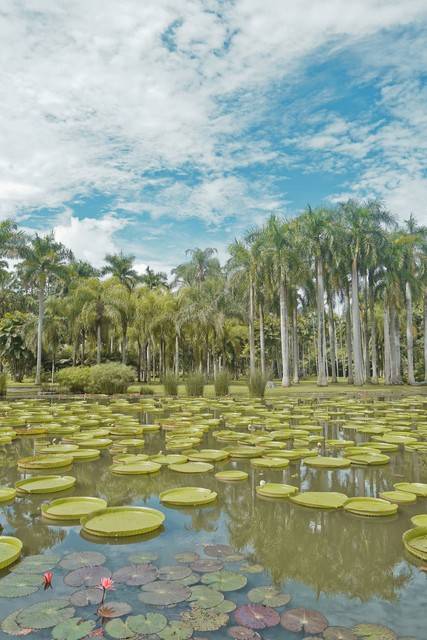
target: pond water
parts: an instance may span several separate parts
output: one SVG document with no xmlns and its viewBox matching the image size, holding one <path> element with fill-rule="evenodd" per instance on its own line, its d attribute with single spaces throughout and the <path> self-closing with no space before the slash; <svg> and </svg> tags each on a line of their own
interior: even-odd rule
<svg viewBox="0 0 427 640">
<path fill-rule="evenodd" d="M 426 399 L 424 397 L 282 400 L 267 404 L 242 400 L 139 400 L 114 402 L 67 401 L 49 402 L 35 400 L 0 404 L 0 434 L 14 429 L 19 436 L 10 444 L 0 445 L 0 486 L 13 487 L 20 480 L 37 475 L 70 475 L 77 479 L 74 488 L 58 493 L 35 495 L 18 494 L 13 503 L 0 504 L 0 521 L 4 535 L 16 536 L 23 544 L 22 559 L 42 554 L 47 562 L 39 561 L 40 571 L 30 563 L 28 574 L 38 575 L 28 590 L 33 593 L 11 597 L 6 584 L 20 562 L 0 572 L 0 620 L 19 609 L 54 599 L 66 599 L 84 587 L 66 584 L 69 570 L 86 563 L 83 551 L 103 553 L 102 564 L 108 575 L 127 565 L 150 563 L 156 567 L 180 567 L 154 575 L 182 588 L 186 599 L 175 606 L 160 607 L 141 602 L 142 585 L 132 586 L 115 579 L 114 590 L 105 594 L 107 603 L 126 602 L 123 615 L 110 625 L 111 607 L 105 618 L 98 617 L 96 603 L 63 614 L 53 607 L 49 614 L 54 623 L 72 614 L 90 622 L 89 626 L 52 630 L 53 625 L 37 629 L 28 624 L 29 615 L 0 632 L 1 639 L 28 632 L 28 638 L 133 637 L 135 638 L 229 638 L 230 629 L 243 620 L 235 612 L 225 610 L 249 604 L 248 592 L 259 586 L 273 586 L 290 597 L 289 604 L 273 607 L 279 615 L 297 607 L 321 612 L 330 626 L 346 627 L 347 631 L 326 631 L 324 637 L 331 640 L 369 638 L 370 640 L 427 639 L 425 608 L 426 575 L 420 568 L 426 563 L 405 551 L 401 535 L 412 527 L 410 517 L 427 512 L 427 498 L 420 497 L 413 504 L 400 504 L 396 515 L 384 517 L 357 516 L 346 511 L 309 508 L 294 504 L 288 499 L 269 499 L 258 495 L 255 488 L 264 482 L 286 483 L 302 491 L 340 492 L 348 496 L 378 496 L 383 491 L 392 490 L 395 482 L 427 482 L 427 447 L 412 448 L 399 443 L 396 451 L 383 451 L 390 459 L 387 465 L 353 466 L 345 469 L 313 468 L 299 459 L 283 469 L 255 468 L 247 458 L 232 458 L 214 463 L 214 469 L 205 473 L 177 473 L 164 464 L 158 472 L 148 475 L 113 475 L 113 457 L 128 453 L 192 455 L 189 449 L 226 449 L 243 446 L 265 446 L 280 431 L 297 430 L 287 440 L 276 439 L 277 451 L 307 446 L 326 456 L 345 456 L 344 449 L 326 441 L 350 439 L 361 444 L 379 435 L 365 433 L 366 427 L 384 427 L 386 434 L 415 434 L 418 444 L 427 441 Z M 74 496 L 96 496 L 106 500 L 108 506 L 139 505 L 153 507 L 166 515 L 163 527 L 145 536 L 113 539 L 96 537 L 83 532 L 80 524 L 64 524 L 42 518 L 40 506 L 53 499 Z M 109 431 L 113 444 L 103 449 L 98 460 L 75 462 L 69 469 L 25 470 L 17 467 L 17 460 L 39 453 L 46 444 L 71 441 L 78 432 L 105 438 L 99 429 Z M 160 502 L 159 493 L 175 487 L 201 487 L 217 492 L 217 499 L 206 506 L 171 507 Z M 311 635 L 307 627 L 296 633 L 279 624 L 264 628 L 262 616 L 257 631 L 231 629 L 232 637 L 301 640 L 304 638 L 321 638 L 325 624 Z M 162 422 L 161 430 L 143 432 L 144 446 L 138 449 L 121 445 L 120 440 L 127 436 L 114 432 L 119 427 Z M 139 635 L 125 624 L 131 606 L 131 616 L 153 612 L 162 615 Z M 223 482 L 215 478 L 215 473 L 226 468 L 247 471 L 249 477 L 243 481 Z M 198 590 L 203 596 L 195 605 L 188 600 L 192 586 L 212 583 L 214 593 Z M 231 571 L 232 575 L 222 574 L 223 585 L 211 581 L 207 569 Z M 44 570 L 53 571 L 53 588 L 43 591 L 42 583 Z M 61 558 L 75 552 L 83 553 L 82 560 L 61 565 Z M 222 432 L 241 433 L 239 442 L 229 442 Z M 197 556 L 218 565 L 192 565 Z M 61 434 L 61 426 L 75 426 L 74 433 Z M 236 605 L 212 605 L 223 597 Z M 185 439 L 193 437 L 195 442 L 174 442 L 176 434 Z M 385 625 L 390 632 L 379 627 L 354 627 L 361 624 Z M 44 433 L 28 435 L 28 428 L 40 428 Z"/>
</svg>

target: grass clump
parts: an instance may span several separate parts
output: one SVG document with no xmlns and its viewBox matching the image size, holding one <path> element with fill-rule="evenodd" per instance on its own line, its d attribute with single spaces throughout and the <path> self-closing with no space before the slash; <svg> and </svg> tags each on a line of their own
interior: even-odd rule
<svg viewBox="0 0 427 640">
<path fill-rule="evenodd" d="M 165 395 L 177 397 L 178 395 L 178 385 L 179 381 L 178 377 L 172 371 L 168 371 L 163 377 L 162 381 L 164 388 Z"/>
<path fill-rule="evenodd" d="M 224 370 L 219 371 L 215 377 L 214 382 L 215 396 L 220 397 L 227 396 L 229 393 L 230 379 L 230 375 L 228 371 L 224 369 Z"/>
<path fill-rule="evenodd" d="M 140 395 L 147 395 L 151 396 L 155 394 L 155 390 L 151 387 L 146 385 L 142 385 L 139 390 Z"/>
<path fill-rule="evenodd" d="M 186 386 L 186 391 L 188 396 L 193 397 L 198 397 L 203 396 L 205 383 L 204 375 L 200 373 L 195 373 L 187 377 Z"/>
<path fill-rule="evenodd" d="M 265 394 L 266 387 L 268 380 L 268 375 L 262 372 L 260 369 L 256 369 L 250 376 L 248 382 L 249 393 L 251 397 L 264 398 Z"/>
</svg>

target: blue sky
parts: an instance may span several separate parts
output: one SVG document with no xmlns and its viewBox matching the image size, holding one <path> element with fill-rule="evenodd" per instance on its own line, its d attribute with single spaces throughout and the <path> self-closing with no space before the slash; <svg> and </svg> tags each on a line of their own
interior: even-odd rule
<svg viewBox="0 0 427 640">
<path fill-rule="evenodd" d="M 380 198 L 403 220 L 412 212 L 427 223 L 427 46 L 427 0 L 281 0 L 123 0 L 119 5 L 113 0 L 4 0 L 0 20 L 0 50 L 2 54 L 0 116 L 0 217 L 13 216 L 27 228 L 45 232 L 50 229 L 80 257 L 101 265 L 105 253 L 122 249 L 135 255 L 139 266 L 168 270 L 185 258 L 186 248 L 215 246 L 224 258 L 227 244 L 273 212 L 291 216 L 309 204 L 333 203 L 350 196 Z"/>
</svg>

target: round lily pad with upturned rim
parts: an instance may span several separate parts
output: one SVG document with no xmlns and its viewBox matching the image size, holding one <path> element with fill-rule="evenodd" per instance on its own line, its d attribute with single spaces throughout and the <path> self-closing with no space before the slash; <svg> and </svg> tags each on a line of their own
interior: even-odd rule
<svg viewBox="0 0 427 640">
<path fill-rule="evenodd" d="M 182 473 L 203 473 L 214 470 L 214 466 L 212 464 L 204 462 L 188 462 L 181 464 L 172 464 L 167 466 L 170 470 Z"/>
<path fill-rule="evenodd" d="M 298 488 L 294 486 L 281 483 L 268 483 L 256 487 L 256 493 L 261 496 L 265 497 L 274 498 L 287 498 L 292 495 L 298 493 Z"/>
<path fill-rule="evenodd" d="M 151 461 L 155 462 L 162 465 L 181 464 L 188 462 L 188 457 L 184 455 L 180 454 L 158 454 L 151 457 Z"/>
<path fill-rule="evenodd" d="M 173 581 L 182 580 L 188 577 L 192 572 L 191 568 L 186 566 L 180 565 L 167 565 L 162 567 L 158 571 L 158 576 L 160 580 Z"/>
<path fill-rule="evenodd" d="M 390 462 L 390 457 L 384 454 L 379 453 L 375 453 L 365 452 L 367 453 L 355 454 L 348 454 L 348 458 L 352 464 L 363 465 L 369 465 L 367 466 L 376 465 L 381 465 L 386 464 Z"/>
<path fill-rule="evenodd" d="M 427 527 L 418 527 L 408 530 L 403 534 L 402 539 L 405 547 L 408 552 L 420 559 L 426 561 L 427 559 Z"/>
<path fill-rule="evenodd" d="M 296 608 L 284 612 L 281 616 L 280 623 L 286 630 L 299 633 L 300 632 L 315 634 L 321 634 L 328 626 L 328 620 L 318 611 L 301 608 Z"/>
<path fill-rule="evenodd" d="M 416 527 L 427 527 L 427 514 L 420 514 L 413 516 L 411 519 L 411 523 Z"/>
<path fill-rule="evenodd" d="M 101 454 L 100 450 L 96 449 L 79 449 L 78 451 L 74 451 L 70 454 L 75 462 L 84 461 L 91 461 L 99 458 Z"/>
<path fill-rule="evenodd" d="M 25 493 L 36 494 L 53 493 L 67 490 L 73 487 L 76 482 L 76 478 L 71 476 L 62 476 L 52 475 L 50 476 L 36 476 L 23 480 L 18 481 L 15 485 L 18 493 Z"/>
<path fill-rule="evenodd" d="M 37 455 L 19 459 L 17 463 L 18 468 L 29 469 L 51 469 L 71 466 L 73 462 L 73 458 L 71 454 L 67 455 L 55 455 Z"/>
<path fill-rule="evenodd" d="M 98 617 L 102 619 L 109 619 L 118 618 L 128 614 L 132 611 L 132 607 L 126 602 L 114 601 L 108 600 L 110 601 L 102 603 L 98 608 L 97 613 Z"/>
<path fill-rule="evenodd" d="M 217 497 L 217 493 L 206 488 L 190 487 L 180 487 L 178 488 L 170 489 L 160 493 L 160 499 L 162 503 L 181 506 L 193 506 L 207 504 L 215 501 Z"/>
<path fill-rule="evenodd" d="M 67 444 L 63 443 L 65 444 L 48 445 L 40 448 L 39 451 L 40 454 L 63 454 L 67 455 L 76 451 L 80 448 L 75 444 Z"/>
<path fill-rule="evenodd" d="M 393 485 L 396 490 L 409 492 L 421 497 L 427 497 L 427 483 L 407 482 L 400 482 Z"/>
<path fill-rule="evenodd" d="M 407 492 L 395 490 L 388 491 L 380 492 L 379 497 L 388 501 L 399 504 L 410 504 L 416 502 L 417 498 L 415 494 Z"/>
<path fill-rule="evenodd" d="M 89 438 L 78 441 L 78 443 L 80 448 L 99 449 L 106 448 L 113 444 L 112 440 L 108 438 Z"/>
<path fill-rule="evenodd" d="M 107 537 L 122 537 L 138 535 L 151 532 L 161 527 L 165 519 L 164 514 L 160 511 L 146 507 L 122 506 L 124 507 L 111 507 L 91 514 L 81 519 L 81 523 L 84 530 L 88 533 L 96 536 Z"/>
<path fill-rule="evenodd" d="M 156 473 L 161 469 L 161 465 L 152 461 L 141 461 L 139 462 L 116 464 L 111 467 L 112 473 L 118 475 L 142 475 Z"/>
<path fill-rule="evenodd" d="M 258 458 L 263 455 L 265 449 L 260 447 L 252 446 L 244 446 L 231 448 L 228 452 L 231 458 Z"/>
<path fill-rule="evenodd" d="M 303 464 L 310 467 L 318 468 L 335 469 L 348 468 L 351 464 L 351 460 L 344 458 L 324 456 L 316 456 L 316 457 L 303 458 Z"/>
<path fill-rule="evenodd" d="M 363 497 L 357 497 L 353 498 L 350 498 L 344 506 L 344 510 L 357 515 L 374 516 L 387 516 L 394 515 L 398 509 L 398 505 L 379 498 Z"/>
<path fill-rule="evenodd" d="M 343 507 L 348 500 L 348 496 L 342 493 L 336 492 L 302 492 L 298 494 L 290 497 L 291 501 L 296 504 L 308 507 L 328 509 L 337 509 Z"/>
<path fill-rule="evenodd" d="M 45 504 L 41 505 L 41 511 L 44 517 L 54 520 L 77 520 L 93 512 L 107 507 L 107 502 L 101 498 L 89 497 L 69 497 L 67 498 L 60 498 Z"/>
<path fill-rule="evenodd" d="M 16 495 L 16 490 L 15 488 L 5 487 L 1 486 L 3 487 L 0 487 L 0 503 L 3 503 L 8 502 L 14 499 Z"/>
<path fill-rule="evenodd" d="M 191 461 L 212 462 L 216 462 L 226 460 L 229 456 L 228 452 L 223 450 L 211 449 L 201 449 L 196 453 L 192 454 L 188 453 L 188 459 Z"/>
<path fill-rule="evenodd" d="M 22 550 L 23 544 L 21 540 L 15 537 L 9 536 L 0 536 L 0 570 L 10 565 L 17 560 L 20 556 Z"/>
<path fill-rule="evenodd" d="M 289 464 L 289 460 L 283 458 L 265 457 L 263 458 L 252 458 L 250 461 L 251 466 L 258 468 L 285 469 Z"/>
<path fill-rule="evenodd" d="M 225 471 L 220 471 L 215 474 L 215 479 L 223 481 L 235 481 L 246 480 L 248 477 L 248 473 L 243 471 L 237 470 L 223 470 Z"/>
</svg>

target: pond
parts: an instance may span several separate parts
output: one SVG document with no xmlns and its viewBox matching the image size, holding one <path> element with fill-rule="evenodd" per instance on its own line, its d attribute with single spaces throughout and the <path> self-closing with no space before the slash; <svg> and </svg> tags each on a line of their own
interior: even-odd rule
<svg viewBox="0 0 427 640">
<path fill-rule="evenodd" d="M 414 527 L 410 518 L 427 512 L 427 446 L 426 398 L 420 395 L 404 397 L 337 397 L 321 399 L 284 399 L 267 402 L 237 399 L 114 399 L 110 401 L 61 401 L 23 400 L 0 404 L 0 487 L 18 487 L 16 498 L 0 504 L 2 535 L 16 537 L 23 543 L 21 558 L 0 572 L 0 638 L 27 634 L 29 638 L 164 638 L 315 639 L 425 640 L 425 609 L 427 530 L 406 549 L 401 536 Z M 81 521 L 61 518 L 86 503 L 50 502 L 76 496 L 97 498 L 92 508 L 134 506 L 154 508 L 155 514 L 142 514 L 153 530 L 147 534 L 123 535 L 141 530 L 138 516 L 117 510 L 111 517 L 89 515 Z M 54 476 L 71 478 L 60 492 L 32 493 L 35 484 L 21 481 L 48 476 L 43 491 L 48 491 Z M 385 493 L 385 503 L 346 503 L 347 497 L 380 497 Z M 206 492 L 161 495 L 168 490 L 187 487 L 204 488 Z M 219 471 L 243 471 L 242 479 L 221 480 Z M 317 500 L 332 500 L 335 508 L 316 508 Z M 206 502 L 192 506 L 175 505 L 174 500 Z M 112 533 L 122 532 L 121 537 L 99 535 L 102 526 Z"/>
</svg>

